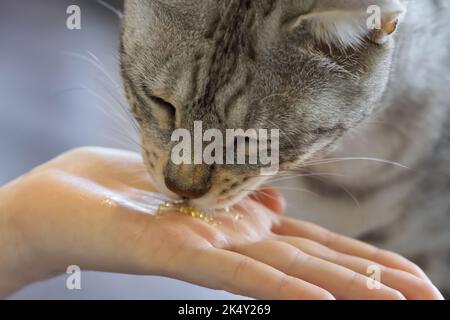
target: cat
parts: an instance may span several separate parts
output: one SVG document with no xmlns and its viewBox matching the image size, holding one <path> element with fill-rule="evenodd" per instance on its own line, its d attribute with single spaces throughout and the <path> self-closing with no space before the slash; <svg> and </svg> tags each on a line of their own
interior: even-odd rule
<svg viewBox="0 0 450 320">
<path fill-rule="evenodd" d="M 421 266 L 444 292 L 450 293 L 450 78 L 450 31 L 446 24 L 450 16 L 450 3 L 446 0 L 226 0 L 125 0 L 121 49 L 122 75 L 126 94 L 133 113 L 140 126 L 143 156 L 147 168 L 158 190 L 170 197 L 187 199 L 195 206 L 213 208 L 228 206 L 242 198 L 268 180 L 255 166 L 235 165 L 175 165 L 170 158 L 172 146 L 171 134 L 176 127 L 192 130 L 194 121 L 202 121 L 204 129 L 251 128 L 276 128 L 280 130 L 279 153 L 280 174 L 272 179 L 288 197 L 288 213 L 406 255 Z M 369 27 L 370 7 L 380 14 L 378 27 Z"/>
</svg>

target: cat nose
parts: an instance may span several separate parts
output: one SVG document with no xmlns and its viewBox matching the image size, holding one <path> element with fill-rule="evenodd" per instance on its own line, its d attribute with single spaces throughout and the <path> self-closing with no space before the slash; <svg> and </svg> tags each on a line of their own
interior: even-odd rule
<svg viewBox="0 0 450 320">
<path fill-rule="evenodd" d="M 165 183 L 168 189 L 181 197 L 185 199 L 196 199 L 200 198 L 206 194 L 209 190 L 205 188 L 192 190 L 184 190 L 180 188 L 169 179 L 165 179 Z"/>
<path fill-rule="evenodd" d="M 185 199 L 196 199 L 200 198 L 209 192 L 211 188 L 210 177 L 210 168 L 206 165 L 174 165 L 170 160 L 166 167 L 164 180 L 167 188 L 171 191 Z"/>
</svg>

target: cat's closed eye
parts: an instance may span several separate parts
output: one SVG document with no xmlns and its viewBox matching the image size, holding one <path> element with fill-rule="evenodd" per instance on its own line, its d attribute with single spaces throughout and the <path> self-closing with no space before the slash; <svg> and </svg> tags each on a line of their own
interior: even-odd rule
<svg viewBox="0 0 450 320">
<path fill-rule="evenodd" d="M 155 106 L 155 107 L 159 109 L 167 114 L 169 120 L 172 121 L 175 119 L 176 112 L 176 108 L 170 103 L 159 97 L 152 95 L 147 95 L 147 96 Z"/>
</svg>

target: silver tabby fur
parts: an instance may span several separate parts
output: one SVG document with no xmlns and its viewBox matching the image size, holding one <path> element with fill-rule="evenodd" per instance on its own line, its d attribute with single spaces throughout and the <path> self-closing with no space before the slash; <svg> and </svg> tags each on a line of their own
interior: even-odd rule
<svg viewBox="0 0 450 320">
<path fill-rule="evenodd" d="M 204 207 L 224 206 L 241 198 L 265 181 L 254 168 L 243 166 L 196 166 L 170 167 L 171 135 L 174 128 L 192 128 L 193 121 L 202 120 L 205 128 L 281 128 L 280 151 L 282 171 L 277 182 L 288 198 L 288 210 L 291 215 L 316 222 L 337 231 L 360 237 L 379 246 L 404 254 L 422 266 L 442 290 L 450 290 L 450 29 L 450 3 L 446 0 L 399 0 L 407 10 L 396 32 L 382 45 L 368 39 L 362 44 L 345 47 L 321 43 L 314 36 L 313 26 L 306 22 L 292 28 L 292 21 L 312 11 L 321 0 L 126 0 L 122 44 L 122 69 L 127 96 L 141 128 L 144 159 L 157 187 L 163 193 L 176 197 L 165 185 L 165 179 L 170 178 L 181 188 L 194 188 L 208 183 L 210 190 L 192 204 Z M 308 173 L 307 177 L 286 177 L 294 171 Z M 174 108 L 159 103 L 154 97 L 168 101 Z M 388 160 L 402 165 L 378 161 L 374 159 Z M 335 0 L 344 4 L 355 0 Z M 331 159 L 322 164 L 319 159 Z"/>
</svg>

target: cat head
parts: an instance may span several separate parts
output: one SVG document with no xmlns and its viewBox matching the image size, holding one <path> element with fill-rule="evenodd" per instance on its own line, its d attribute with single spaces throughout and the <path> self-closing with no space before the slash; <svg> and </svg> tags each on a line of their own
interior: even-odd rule
<svg viewBox="0 0 450 320">
<path fill-rule="evenodd" d="M 202 207 L 221 207 L 236 201 L 258 187 L 268 176 L 261 174 L 261 165 L 235 164 L 177 163 L 173 161 L 173 152 L 178 143 L 172 137 L 175 129 L 183 129 L 194 136 L 194 122 L 201 121 L 203 130 L 212 129 L 225 134 L 226 129 L 279 129 L 279 165 L 282 170 L 289 169 L 325 152 L 346 132 L 360 123 L 370 114 L 386 88 L 394 44 L 392 37 L 403 14 L 404 10 L 400 0 L 232 0 L 225 1 L 205 0 L 126 0 L 121 51 L 122 71 L 126 93 L 135 116 L 140 125 L 144 160 L 157 188 L 170 197 L 190 199 L 193 204 Z"/>
</svg>

